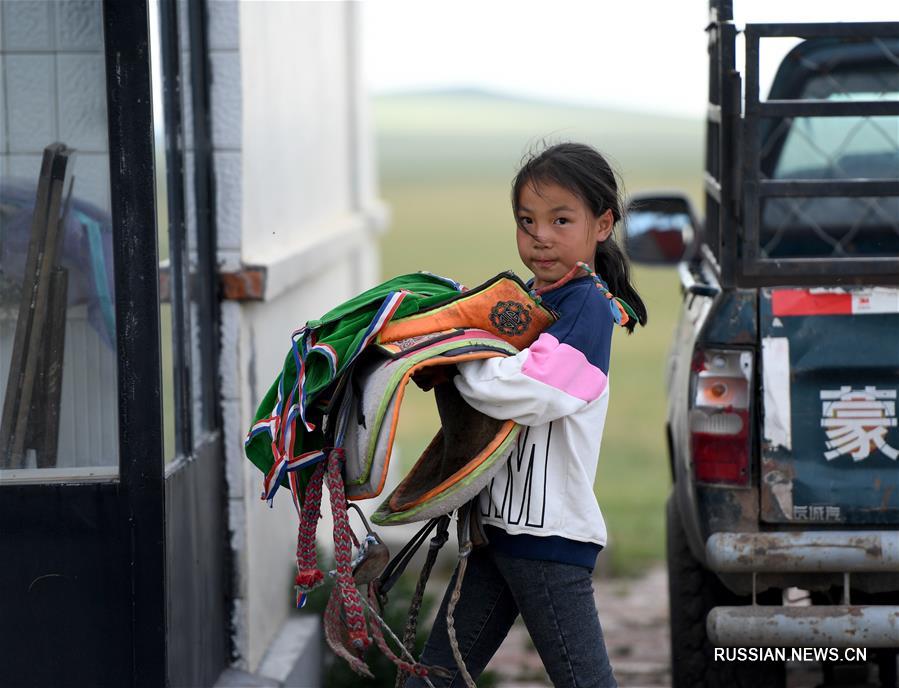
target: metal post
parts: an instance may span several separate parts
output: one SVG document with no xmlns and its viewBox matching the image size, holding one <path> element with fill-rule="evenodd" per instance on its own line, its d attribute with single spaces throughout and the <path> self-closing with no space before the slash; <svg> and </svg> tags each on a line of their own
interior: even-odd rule
<svg viewBox="0 0 899 688">
<path fill-rule="evenodd" d="M 114 257 L 119 425 L 120 495 L 127 520 L 122 524 L 124 541 L 131 544 L 127 550 L 131 592 L 130 606 L 131 626 L 131 686 L 161 686 L 166 684 L 166 623 L 163 446 L 161 391 L 158 260 L 149 42 L 148 0 L 105 0 L 103 7 L 107 85 L 111 206 Z"/>
</svg>

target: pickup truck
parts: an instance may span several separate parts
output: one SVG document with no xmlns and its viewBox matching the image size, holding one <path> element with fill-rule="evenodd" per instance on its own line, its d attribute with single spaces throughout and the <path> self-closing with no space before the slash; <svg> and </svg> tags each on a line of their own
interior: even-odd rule
<svg viewBox="0 0 899 688">
<path fill-rule="evenodd" d="M 627 250 L 635 262 L 677 265 L 684 298 L 667 368 L 667 432 L 672 489 L 666 508 L 673 686 L 783 686 L 790 660 L 820 656 L 823 685 L 838 685 L 841 680 L 866 681 L 877 665 L 882 686 L 896 686 L 896 653 L 899 648 L 899 430 L 896 410 L 899 393 L 899 23 L 749 24 L 737 31 L 730 0 L 711 0 L 708 30 L 710 73 L 704 184 L 704 219 L 700 219 L 686 195 L 675 192 L 643 194 L 630 202 L 626 235 Z M 765 99 L 760 93 L 760 49 L 783 36 L 800 39 L 781 62 Z M 745 68 L 736 69 L 737 36 L 745 47 Z M 826 654 L 792 654 L 794 648 L 829 648 Z M 721 648 L 754 649 L 740 654 L 720 652 Z"/>
</svg>

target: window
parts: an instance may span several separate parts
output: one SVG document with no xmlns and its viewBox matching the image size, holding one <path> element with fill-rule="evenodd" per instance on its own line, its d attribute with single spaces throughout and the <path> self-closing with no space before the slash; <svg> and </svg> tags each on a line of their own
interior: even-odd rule
<svg viewBox="0 0 899 688">
<path fill-rule="evenodd" d="M 801 117 L 763 120 L 762 169 L 768 178 L 783 180 L 876 180 L 899 179 L 899 116 L 850 116 L 828 117 Z M 817 257 L 899 257 L 899 197 L 831 197 L 771 198 L 764 200 L 762 210 L 761 253 L 766 258 Z M 810 66 L 808 59 L 803 66 L 820 72 L 808 78 L 793 97 L 837 102 L 899 100 L 899 50 L 875 39 L 875 53 L 880 55 L 880 66 L 872 68 L 872 61 L 836 70 L 826 59 Z"/>
<path fill-rule="evenodd" d="M 118 461 L 115 313 L 104 48 L 100 2 L 61 3 L 4 1 L 0 1 L 0 72 L 4 86 L 0 102 L 0 397 L 3 401 L 3 419 L 0 431 L 0 477 L 26 477 L 37 469 L 43 479 L 54 475 L 67 478 L 115 475 Z"/>
</svg>

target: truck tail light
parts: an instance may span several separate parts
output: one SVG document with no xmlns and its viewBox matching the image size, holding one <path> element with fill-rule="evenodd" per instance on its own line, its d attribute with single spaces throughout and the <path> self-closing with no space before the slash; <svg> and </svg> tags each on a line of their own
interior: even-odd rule
<svg viewBox="0 0 899 688">
<path fill-rule="evenodd" d="M 700 482 L 739 485 L 747 485 L 749 480 L 750 438 L 750 405 L 753 357 L 750 351 L 708 349 L 695 351 L 691 375 L 689 421 L 691 451 L 696 480 Z"/>
</svg>

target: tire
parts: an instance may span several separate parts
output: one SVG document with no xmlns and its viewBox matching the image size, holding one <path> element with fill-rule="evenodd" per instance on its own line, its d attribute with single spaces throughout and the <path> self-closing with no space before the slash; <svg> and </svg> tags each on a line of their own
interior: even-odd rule
<svg viewBox="0 0 899 688">
<path fill-rule="evenodd" d="M 739 663 L 714 661 L 714 649 L 706 634 L 706 616 L 714 606 L 751 604 L 751 597 L 738 596 L 725 587 L 715 574 L 705 569 L 691 554 L 677 507 L 672 493 L 667 502 L 667 557 L 669 588 L 669 617 L 671 644 L 672 688 L 782 688 L 785 684 L 785 668 L 783 663 L 757 662 L 745 662 Z"/>
</svg>

